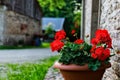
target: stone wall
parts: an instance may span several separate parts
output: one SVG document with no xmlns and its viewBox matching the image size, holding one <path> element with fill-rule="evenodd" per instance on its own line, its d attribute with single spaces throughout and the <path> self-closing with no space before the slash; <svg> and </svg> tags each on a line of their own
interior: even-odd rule
<svg viewBox="0 0 120 80">
<path fill-rule="evenodd" d="M 101 7 L 101 17 L 100 28 L 104 28 L 108 30 L 110 33 L 113 40 L 113 47 L 115 47 L 119 49 L 120 51 L 120 0 L 102 0 L 101 4 L 102 2 Z"/>
<path fill-rule="evenodd" d="M 38 21 L 27 16 L 22 15 L 14 12 L 12 11 L 6 11 L 6 19 L 5 23 L 6 21 L 6 26 L 4 28 L 4 36 L 5 34 L 4 39 L 4 45 L 15 45 L 19 43 L 21 41 L 27 44 L 30 44 L 32 40 L 33 35 L 37 33 L 37 34 L 41 34 L 42 31 L 41 30 L 40 21 Z"/>
<path fill-rule="evenodd" d="M 105 29 L 107 29 L 111 35 L 113 44 L 113 47 L 115 51 L 115 53 L 119 53 L 118 54 L 117 54 L 111 58 L 111 61 L 112 65 L 111 70 L 112 74 L 109 72 L 109 75 L 111 79 L 106 79 L 109 80 L 120 80 L 120 52 L 119 52 L 120 50 L 120 0 L 101 0 L 101 14 L 100 19 L 101 17 L 100 24 L 100 28 Z M 115 74 L 117 75 L 112 75 L 114 74 Z"/>
<path fill-rule="evenodd" d="M 3 45 L 4 36 L 3 31 L 4 33 L 5 21 L 4 23 L 5 17 L 6 7 L 4 6 L 0 6 L 0 45 Z"/>
</svg>

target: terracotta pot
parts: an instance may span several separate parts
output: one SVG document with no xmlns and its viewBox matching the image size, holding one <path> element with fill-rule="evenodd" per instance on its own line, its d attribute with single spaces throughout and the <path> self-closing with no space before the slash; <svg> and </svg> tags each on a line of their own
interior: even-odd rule
<svg viewBox="0 0 120 80">
<path fill-rule="evenodd" d="M 55 62 L 54 66 L 52 67 L 59 69 L 64 79 L 65 80 L 101 80 L 106 68 L 108 68 L 112 65 L 110 64 L 104 65 L 100 67 L 97 71 L 93 71 L 89 69 L 88 70 L 88 65 L 87 64 L 83 66 L 75 65 L 73 64 L 69 65 L 65 65 L 58 63 L 60 62 Z"/>
</svg>

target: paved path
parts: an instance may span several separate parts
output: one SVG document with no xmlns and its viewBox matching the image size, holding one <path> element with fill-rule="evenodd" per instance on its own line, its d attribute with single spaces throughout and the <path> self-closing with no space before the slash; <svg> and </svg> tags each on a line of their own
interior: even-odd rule
<svg viewBox="0 0 120 80">
<path fill-rule="evenodd" d="M 12 63 L 25 62 L 29 62 L 38 60 L 51 56 L 58 54 L 56 53 L 50 52 L 52 51 L 48 48 L 44 49 L 25 49 L 11 50 L 0 50 L 0 63 Z"/>
</svg>

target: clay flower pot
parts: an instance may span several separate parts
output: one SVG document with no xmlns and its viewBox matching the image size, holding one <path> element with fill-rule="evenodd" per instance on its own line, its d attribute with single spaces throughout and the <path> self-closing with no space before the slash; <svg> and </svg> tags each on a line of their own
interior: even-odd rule
<svg viewBox="0 0 120 80">
<path fill-rule="evenodd" d="M 83 66 L 75 65 L 74 64 L 68 65 L 64 65 L 58 62 L 55 62 L 54 66 L 52 67 L 59 69 L 64 79 L 65 80 L 101 80 L 106 68 L 108 68 L 112 65 L 110 64 L 105 64 L 100 67 L 97 71 L 93 71 L 89 69 L 88 70 L 88 65 L 87 64 Z"/>
</svg>

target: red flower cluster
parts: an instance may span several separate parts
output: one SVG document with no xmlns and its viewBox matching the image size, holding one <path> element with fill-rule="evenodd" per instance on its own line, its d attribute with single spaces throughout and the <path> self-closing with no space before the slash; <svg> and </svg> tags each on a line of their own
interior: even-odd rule
<svg viewBox="0 0 120 80">
<path fill-rule="evenodd" d="M 77 44 L 82 44 L 84 41 L 80 39 L 78 39 L 73 42 Z"/>
<path fill-rule="evenodd" d="M 62 40 L 66 38 L 66 34 L 64 30 L 59 30 L 61 31 L 56 32 L 55 36 L 55 40 L 50 44 L 52 52 L 53 51 L 58 51 L 64 46 L 64 42 Z M 84 41 L 80 39 L 78 39 L 73 42 L 76 44 L 82 44 Z M 72 30 L 72 34 L 73 34 L 77 31 L 74 30 Z"/>
<path fill-rule="evenodd" d="M 107 30 L 97 30 L 95 34 L 95 36 L 91 41 L 92 44 L 90 44 L 86 42 L 79 38 L 78 37 L 76 31 L 73 29 L 71 32 L 72 36 L 74 37 L 73 40 L 69 40 L 69 38 L 66 38 L 66 34 L 64 30 L 59 30 L 61 31 L 56 32 L 55 36 L 55 40 L 50 44 L 52 52 L 53 51 L 60 51 L 61 56 L 60 54 L 59 62 L 63 64 L 78 64 L 80 65 L 87 64 L 92 66 L 89 66 L 89 69 L 95 70 L 94 71 L 98 69 L 101 65 L 101 63 L 108 62 L 109 62 L 110 57 L 111 57 L 110 53 L 110 49 L 112 44 L 112 39 L 111 41 L 110 35 L 109 35 Z M 98 65 L 99 63 L 100 65 Z"/>
<path fill-rule="evenodd" d="M 93 47 L 91 53 L 92 53 L 91 56 L 92 58 L 97 59 L 103 61 L 107 59 L 110 55 L 110 51 L 107 47 L 106 49 L 103 47 L 99 47 L 97 48 Z"/>
<path fill-rule="evenodd" d="M 58 31 L 55 35 L 55 39 L 57 40 L 61 40 L 65 38 L 66 36 L 66 34 L 64 30 L 62 30 Z"/>
<path fill-rule="evenodd" d="M 59 30 L 61 31 L 56 32 L 55 36 L 55 40 L 50 44 L 52 52 L 53 51 L 57 51 L 61 49 L 64 45 L 64 44 L 61 40 L 65 38 L 66 36 L 66 34 L 64 30 Z"/>
<path fill-rule="evenodd" d="M 97 30 L 95 36 L 96 37 L 92 39 L 91 42 L 93 45 L 92 49 L 91 50 L 91 57 L 95 59 L 97 59 L 103 61 L 107 59 L 110 55 L 110 51 L 111 50 L 107 49 L 112 47 L 111 44 L 112 46 L 112 41 L 109 34 L 107 30 Z M 99 45 L 97 48 L 98 43 Z M 105 45 L 102 45 L 103 44 Z"/>
<path fill-rule="evenodd" d="M 64 43 L 59 40 L 56 40 L 54 41 L 50 44 L 52 51 L 56 51 L 57 49 L 57 51 L 61 49 L 64 45 Z"/>
<path fill-rule="evenodd" d="M 110 47 L 111 49 L 112 45 L 111 47 L 112 41 L 109 34 L 107 30 L 97 30 L 95 36 L 96 37 L 92 39 L 91 42 L 93 45 L 105 43 L 109 49 Z"/>
<path fill-rule="evenodd" d="M 72 30 L 71 33 L 72 35 L 75 34 L 76 30 Z"/>
<path fill-rule="evenodd" d="M 110 57 L 110 52 L 109 48 L 111 48 L 112 41 L 109 34 L 108 34 L 107 30 L 97 30 L 95 36 L 96 37 L 92 39 L 91 42 L 93 45 L 90 52 L 91 53 L 91 57 L 94 59 L 99 59 L 97 60 L 103 61 Z M 61 48 L 65 45 L 63 41 L 65 40 L 62 40 L 66 38 L 66 34 L 64 30 L 59 30 L 61 31 L 56 32 L 55 36 L 55 40 L 50 44 L 52 51 L 57 51 L 61 50 Z M 80 39 L 78 39 L 73 42 L 76 44 L 80 44 L 84 43 L 84 41 Z M 75 34 L 75 30 L 71 30 L 73 31 L 70 33 Z"/>
</svg>

